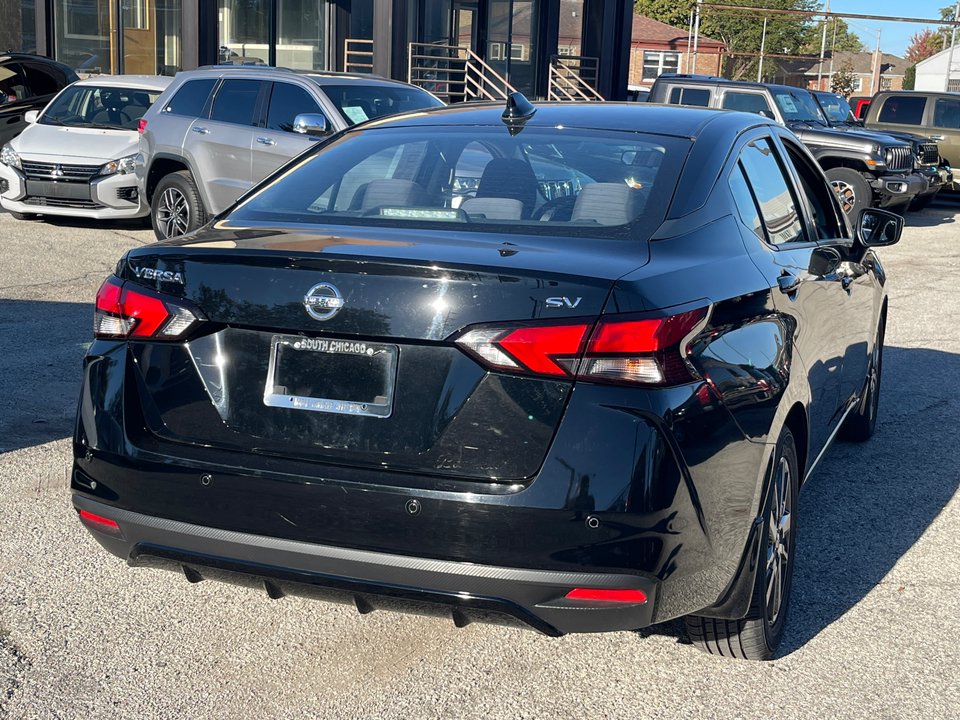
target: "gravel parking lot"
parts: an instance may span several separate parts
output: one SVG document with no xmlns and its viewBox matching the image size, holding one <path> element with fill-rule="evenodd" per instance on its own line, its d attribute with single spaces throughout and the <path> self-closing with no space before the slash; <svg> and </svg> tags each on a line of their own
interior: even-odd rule
<svg viewBox="0 0 960 720">
<path fill-rule="evenodd" d="M 83 351 L 92 334 L 92 298 L 125 249 L 153 241 L 153 234 L 136 223 L 20 222 L 0 213 L 0 718 L 720 718 L 940 719 L 960 717 L 960 452 L 957 429 L 960 425 L 960 201 L 939 201 L 910 217 L 900 245 L 879 250 L 889 277 L 891 297 L 877 435 L 865 445 L 836 444 L 800 497 L 800 550 L 787 631 L 779 660 L 762 665 L 712 658 L 685 644 L 681 622 L 642 631 L 551 639 L 525 631 L 473 624 L 458 631 L 451 621 L 378 612 L 361 617 L 354 609 L 293 598 L 271 601 L 265 594 L 207 582 L 193 585 L 169 572 L 129 568 L 101 549 L 78 522 L 68 500 L 70 440 Z"/>
</svg>

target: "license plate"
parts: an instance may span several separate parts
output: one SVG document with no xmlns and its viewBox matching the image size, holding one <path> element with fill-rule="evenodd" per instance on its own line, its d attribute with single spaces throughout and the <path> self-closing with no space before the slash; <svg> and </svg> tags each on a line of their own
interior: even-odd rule
<svg viewBox="0 0 960 720">
<path fill-rule="evenodd" d="M 268 406 L 329 413 L 386 418 L 391 415 L 399 349 L 394 345 L 353 340 L 276 335 L 272 338 L 269 362 L 264 394 L 264 404 Z"/>
<path fill-rule="evenodd" d="M 75 183 L 48 181 L 26 180 L 26 192 L 28 196 L 37 197 L 48 197 L 70 199 L 78 199 L 91 200 L 90 186 L 86 183 Z"/>
</svg>

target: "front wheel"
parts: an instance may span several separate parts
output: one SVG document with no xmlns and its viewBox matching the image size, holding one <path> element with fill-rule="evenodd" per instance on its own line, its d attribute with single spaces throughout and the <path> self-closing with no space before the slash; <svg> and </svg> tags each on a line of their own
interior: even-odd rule
<svg viewBox="0 0 960 720">
<path fill-rule="evenodd" d="M 154 193 L 151 205 L 151 215 L 153 228 L 158 241 L 190 233 L 204 224 L 206 216 L 200 196 L 191 174 L 185 170 L 165 175 L 159 182 Z"/>
<path fill-rule="evenodd" d="M 685 618 L 688 634 L 694 645 L 711 654 L 750 660 L 772 660 L 782 638 L 789 604 L 796 547 L 796 511 L 799 483 L 799 470 L 795 440 L 786 426 L 781 433 L 771 460 L 763 509 L 763 543 L 751 605 L 745 618 L 740 620 L 729 620 L 691 616 Z"/>
<path fill-rule="evenodd" d="M 873 197 L 872 189 L 862 175 L 855 170 L 844 167 L 837 167 L 826 171 L 826 176 L 837 195 L 842 208 L 853 226 L 859 217 L 860 211 L 871 206 Z"/>
</svg>

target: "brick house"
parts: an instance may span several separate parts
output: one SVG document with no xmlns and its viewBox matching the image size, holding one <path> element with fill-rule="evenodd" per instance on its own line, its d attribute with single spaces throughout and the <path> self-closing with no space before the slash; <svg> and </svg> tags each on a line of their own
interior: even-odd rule
<svg viewBox="0 0 960 720">
<path fill-rule="evenodd" d="M 670 72 L 682 72 L 712 75 L 721 75 L 726 44 L 700 34 L 695 61 L 692 56 L 693 40 L 686 29 L 680 29 L 635 13 L 633 20 L 630 60 L 629 85 L 648 89 L 660 74 Z"/>
<path fill-rule="evenodd" d="M 781 59 L 777 60 L 778 70 L 787 76 L 776 81 L 789 85 L 817 90 L 818 74 L 820 75 L 820 89 L 829 91 L 831 84 L 831 72 L 835 73 L 846 65 L 852 68 L 856 80 L 852 95 L 871 95 L 877 90 L 902 90 L 904 73 L 909 64 L 906 60 L 893 54 L 881 53 L 879 64 L 875 63 L 876 52 L 862 52 L 839 51 L 832 55 L 828 51 L 822 65 L 818 57 L 785 60 Z M 880 87 L 873 87 L 876 79 Z"/>
</svg>

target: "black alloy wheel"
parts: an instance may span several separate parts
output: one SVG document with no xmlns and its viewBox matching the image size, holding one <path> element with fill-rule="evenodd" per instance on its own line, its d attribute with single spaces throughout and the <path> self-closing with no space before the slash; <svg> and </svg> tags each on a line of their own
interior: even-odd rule
<svg viewBox="0 0 960 720">
<path fill-rule="evenodd" d="M 190 173 L 185 170 L 166 175 L 160 180 L 153 195 L 151 215 L 154 232 L 159 241 L 189 233 L 203 225 L 205 221 L 205 212 L 195 183 Z"/>
<path fill-rule="evenodd" d="M 882 372 L 882 359 L 885 328 L 885 324 L 882 319 L 878 330 L 870 360 L 865 386 L 865 391 L 858 406 L 850 415 L 845 422 L 841 432 L 843 439 L 855 442 L 864 442 L 870 439 L 875 432 L 879 403 L 880 387 Z"/>
<path fill-rule="evenodd" d="M 708 653 L 748 660 L 769 660 L 774 657 L 783 635 L 789 603 L 796 550 L 796 511 L 799 483 L 799 471 L 795 441 L 790 429 L 783 427 L 771 461 L 763 510 L 763 541 L 752 601 L 746 617 L 740 621 L 691 616 L 685 618 L 688 633 L 693 644 Z"/>
<path fill-rule="evenodd" d="M 862 175 L 855 170 L 844 167 L 838 167 L 825 171 L 826 176 L 837 195 L 843 210 L 853 225 L 858 218 L 861 210 L 871 206 L 872 200 L 872 191 L 869 185 Z"/>
</svg>

